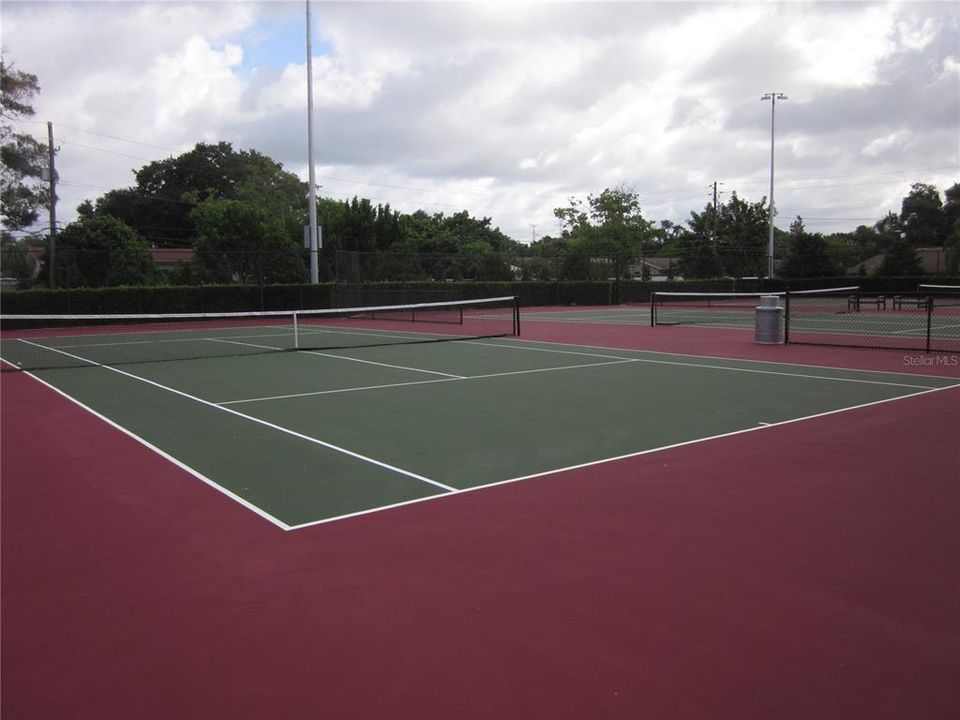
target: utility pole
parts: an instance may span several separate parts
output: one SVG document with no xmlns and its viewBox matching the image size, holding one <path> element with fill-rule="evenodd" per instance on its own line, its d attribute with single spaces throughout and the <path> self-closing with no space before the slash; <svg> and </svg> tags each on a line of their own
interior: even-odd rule
<svg viewBox="0 0 960 720">
<path fill-rule="evenodd" d="M 49 183 L 49 251 L 48 256 L 49 287 L 52 289 L 56 287 L 55 274 L 56 228 L 56 180 L 54 139 L 52 122 L 48 122 L 48 161 Z"/>
<path fill-rule="evenodd" d="M 765 93 L 761 98 L 761 101 L 771 100 L 771 134 L 770 167 L 769 220 L 768 261 L 768 277 L 772 278 L 774 275 L 774 218 L 775 214 L 774 193 L 774 143 L 775 121 L 775 106 L 777 100 L 787 100 L 788 98 L 785 94 L 777 92 Z"/>
<path fill-rule="evenodd" d="M 537 240 L 536 233 L 537 224 L 531 224 L 532 232 L 532 244 L 535 244 Z"/>
<path fill-rule="evenodd" d="M 317 225 L 316 189 L 314 159 L 313 116 L 312 48 L 312 33 L 310 9 L 310 0 L 306 0 L 306 40 L 307 62 L 307 89 L 308 143 L 309 225 L 310 284 L 319 284 L 319 245 Z"/>
<path fill-rule="evenodd" d="M 713 244 L 716 245 L 717 237 L 718 202 L 718 185 L 724 184 L 717 181 L 714 181 L 712 185 L 713 193 L 713 212 L 712 235 Z"/>
</svg>

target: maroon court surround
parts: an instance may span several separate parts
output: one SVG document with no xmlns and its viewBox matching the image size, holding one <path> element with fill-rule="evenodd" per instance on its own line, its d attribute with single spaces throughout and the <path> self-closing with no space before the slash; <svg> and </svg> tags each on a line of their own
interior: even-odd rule
<svg viewBox="0 0 960 720">
<path fill-rule="evenodd" d="M 960 482 L 960 390 L 951 389 L 284 534 L 24 374 L 2 376 L 2 714 L 4 718 L 649 718 L 946 719 L 960 716 L 957 670 L 960 664 Z M 867 366 L 881 353 L 855 350 Z"/>
</svg>

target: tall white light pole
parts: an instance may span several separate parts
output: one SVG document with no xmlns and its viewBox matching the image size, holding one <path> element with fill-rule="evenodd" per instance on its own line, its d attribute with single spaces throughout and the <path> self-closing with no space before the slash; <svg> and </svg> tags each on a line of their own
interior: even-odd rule
<svg viewBox="0 0 960 720">
<path fill-rule="evenodd" d="M 306 40 L 307 62 L 307 103 L 308 131 L 309 219 L 310 283 L 319 284 L 319 249 L 317 225 L 316 189 L 314 162 L 313 115 L 312 49 L 312 33 L 310 9 L 310 0 L 306 0 Z"/>
<path fill-rule="evenodd" d="M 774 218 L 775 214 L 774 193 L 774 144 L 775 110 L 776 101 L 789 99 L 785 94 L 776 92 L 767 93 L 761 97 L 762 101 L 771 100 L 771 138 L 770 163 L 769 220 L 768 259 L 768 270 L 767 275 L 772 278 L 774 275 Z"/>
<path fill-rule="evenodd" d="M 49 275 L 49 285 L 51 289 L 56 287 L 55 262 L 57 235 L 56 208 L 57 199 L 56 192 L 55 146 L 52 122 L 48 122 L 48 162 L 49 184 L 49 199 L 50 203 L 49 214 L 49 240 L 48 255 L 49 265 L 48 269 Z"/>
</svg>

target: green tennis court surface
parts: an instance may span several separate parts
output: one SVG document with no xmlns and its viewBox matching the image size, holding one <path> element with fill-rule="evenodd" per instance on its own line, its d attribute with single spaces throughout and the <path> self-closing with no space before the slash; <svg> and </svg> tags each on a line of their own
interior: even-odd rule
<svg viewBox="0 0 960 720">
<path fill-rule="evenodd" d="M 615 350 L 498 338 L 455 342 L 276 353 L 122 365 L 38 370 L 35 375 L 277 525 L 292 528 L 725 434 L 739 432 L 955 385 L 952 379 Z M 52 437 L 70 428 L 51 428 Z"/>
</svg>

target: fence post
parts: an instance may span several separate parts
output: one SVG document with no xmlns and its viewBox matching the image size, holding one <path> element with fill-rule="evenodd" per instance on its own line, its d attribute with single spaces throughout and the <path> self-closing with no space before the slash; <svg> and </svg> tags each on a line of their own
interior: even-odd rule
<svg viewBox="0 0 960 720">
<path fill-rule="evenodd" d="M 784 330 L 784 345 L 789 344 L 789 333 L 791 313 L 790 302 L 790 288 L 785 288 Z"/>
<path fill-rule="evenodd" d="M 614 256 L 614 268 L 615 278 L 613 290 L 612 304 L 616 305 L 620 305 L 620 281 L 622 257 L 619 253 Z"/>
</svg>

